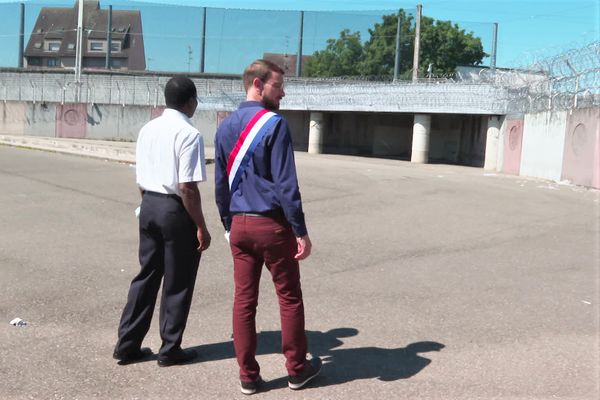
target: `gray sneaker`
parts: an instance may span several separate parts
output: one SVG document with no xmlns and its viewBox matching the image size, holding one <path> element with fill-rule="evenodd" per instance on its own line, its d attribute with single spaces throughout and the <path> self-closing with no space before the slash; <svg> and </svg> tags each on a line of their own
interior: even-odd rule
<svg viewBox="0 0 600 400">
<path fill-rule="evenodd" d="M 302 372 L 298 375 L 292 376 L 288 376 L 288 385 L 290 389 L 294 390 L 298 390 L 302 388 L 320 373 L 322 366 L 322 360 L 318 357 L 313 357 L 310 362 L 306 362 L 305 367 Z"/>
<path fill-rule="evenodd" d="M 246 395 L 251 395 L 257 392 L 257 391 L 262 383 L 262 379 L 259 374 L 259 377 L 254 381 L 248 382 L 240 381 L 241 388 L 241 392 Z"/>
</svg>

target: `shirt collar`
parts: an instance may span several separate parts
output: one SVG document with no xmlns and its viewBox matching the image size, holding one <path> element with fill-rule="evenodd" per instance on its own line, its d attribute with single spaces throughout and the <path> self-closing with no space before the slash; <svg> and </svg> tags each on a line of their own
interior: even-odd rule
<svg viewBox="0 0 600 400">
<path fill-rule="evenodd" d="M 189 123 L 189 124 L 193 124 L 191 120 L 188 116 L 181 112 L 175 109 L 167 108 L 163 111 L 163 115 L 171 117 L 174 117 L 179 118 Z"/>
</svg>

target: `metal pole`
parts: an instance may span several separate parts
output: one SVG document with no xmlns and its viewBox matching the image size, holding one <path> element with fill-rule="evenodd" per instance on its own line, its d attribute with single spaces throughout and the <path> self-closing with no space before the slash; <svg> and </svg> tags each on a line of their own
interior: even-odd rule
<svg viewBox="0 0 600 400">
<path fill-rule="evenodd" d="M 497 45 L 497 43 L 498 23 L 494 23 L 493 26 L 493 37 L 491 54 L 490 67 L 493 72 L 496 68 Z"/>
<path fill-rule="evenodd" d="M 300 23 L 298 43 L 298 50 L 296 60 L 296 77 L 300 77 L 302 73 L 302 58 L 303 48 L 302 50 L 303 44 L 303 27 L 304 15 L 304 11 L 300 11 Z"/>
<path fill-rule="evenodd" d="M 107 44 L 106 59 L 105 68 L 107 69 L 111 69 L 111 64 L 112 42 L 112 5 L 109 5 L 108 11 L 107 34 Z"/>
<path fill-rule="evenodd" d="M 24 3 L 20 3 L 20 23 L 19 38 L 18 61 L 18 66 L 19 68 L 23 68 L 24 59 L 23 55 L 24 51 L 24 25 L 25 7 Z"/>
<path fill-rule="evenodd" d="M 400 56 L 401 58 L 400 50 L 401 48 L 400 43 L 401 21 L 401 14 L 400 9 L 398 13 L 397 25 L 396 40 L 395 57 L 394 72 L 394 76 L 393 81 L 397 81 L 399 76 L 400 70 Z"/>
<path fill-rule="evenodd" d="M 202 73 L 206 72 L 205 71 L 205 56 L 206 34 L 206 18 L 207 12 L 206 7 L 203 7 L 203 13 L 202 20 L 203 20 L 202 24 L 201 43 L 200 56 L 199 54 L 200 60 L 200 68 L 199 72 Z"/>
<path fill-rule="evenodd" d="M 75 82 L 79 84 L 81 80 L 82 58 L 82 52 L 83 30 L 83 0 L 78 0 L 78 23 L 77 27 L 76 48 L 75 73 Z"/>
<path fill-rule="evenodd" d="M 413 59 L 413 69 L 412 80 L 415 81 L 418 79 L 419 56 L 420 48 L 420 32 L 422 9 L 422 5 L 418 3 L 417 8 L 415 34 L 414 54 Z"/>
</svg>

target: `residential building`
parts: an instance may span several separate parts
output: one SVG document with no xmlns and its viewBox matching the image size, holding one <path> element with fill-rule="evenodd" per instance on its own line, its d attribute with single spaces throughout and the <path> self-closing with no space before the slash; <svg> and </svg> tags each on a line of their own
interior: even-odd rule
<svg viewBox="0 0 600 400">
<path fill-rule="evenodd" d="M 52 7 L 43 7 L 41 10 L 24 53 L 24 66 L 28 68 L 71 68 L 75 67 L 77 29 L 79 2 L 75 1 L 74 8 Z M 146 68 L 141 16 L 140 11 L 118 10 L 113 10 L 111 28 L 111 69 L 136 70 L 145 70 Z M 83 27 L 82 64 L 82 69 L 104 69 L 106 65 L 108 21 L 109 9 L 100 9 L 100 1 L 84 1 Z"/>
</svg>

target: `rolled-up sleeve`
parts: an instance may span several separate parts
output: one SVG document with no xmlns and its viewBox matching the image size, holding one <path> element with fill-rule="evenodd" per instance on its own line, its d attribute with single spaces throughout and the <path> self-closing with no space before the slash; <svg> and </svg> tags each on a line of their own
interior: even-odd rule
<svg viewBox="0 0 600 400">
<path fill-rule="evenodd" d="M 206 181 L 206 167 L 203 136 L 198 132 L 186 136 L 182 143 L 180 151 L 178 170 L 179 183 Z"/>
</svg>

